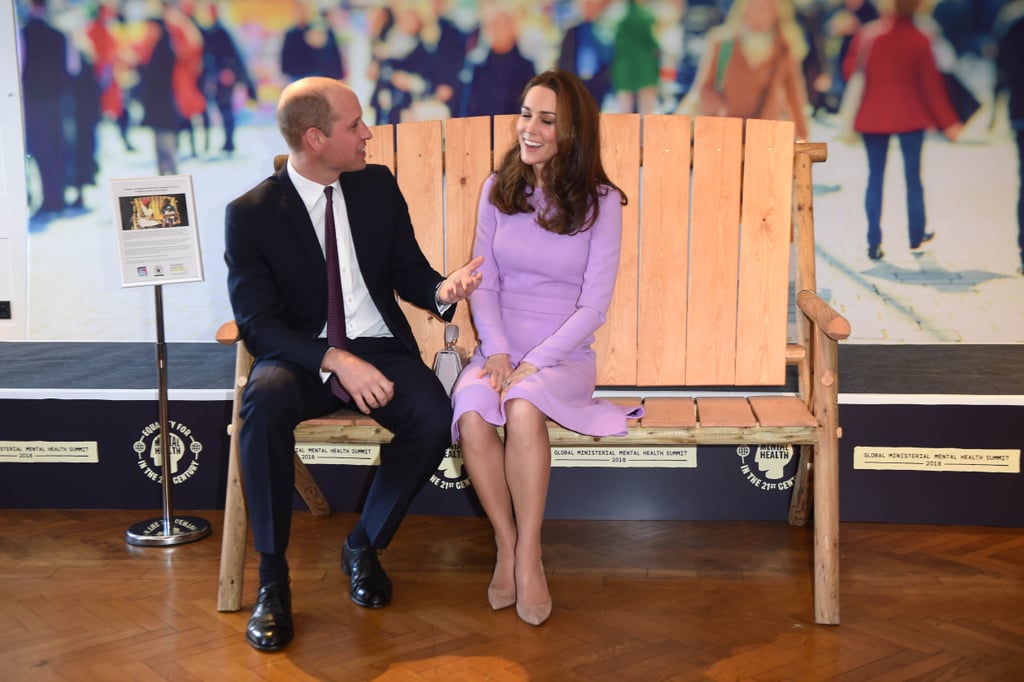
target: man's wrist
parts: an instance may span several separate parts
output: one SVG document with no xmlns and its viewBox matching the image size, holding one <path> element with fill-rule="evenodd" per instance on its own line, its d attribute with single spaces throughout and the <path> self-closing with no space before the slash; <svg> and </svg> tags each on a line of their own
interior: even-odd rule
<svg viewBox="0 0 1024 682">
<path fill-rule="evenodd" d="M 329 373 L 329 370 L 325 369 L 326 361 L 329 354 L 336 349 L 332 346 L 329 346 L 322 357 L 320 368 L 320 372 L 322 373 L 326 372 Z"/>
<path fill-rule="evenodd" d="M 434 296 L 435 300 L 435 306 L 438 312 L 442 314 L 453 304 L 447 303 L 440 298 L 439 291 L 445 280 L 441 280 L 435 288 Z"/>
</svg>

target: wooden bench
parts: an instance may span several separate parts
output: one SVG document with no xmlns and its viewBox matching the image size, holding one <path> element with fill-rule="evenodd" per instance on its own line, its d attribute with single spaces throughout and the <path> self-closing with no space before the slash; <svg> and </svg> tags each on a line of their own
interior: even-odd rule
<svg viewBox="0 0 1024 682">
<path fill-rule="evenodd" d="M 849 324 L 816 295 L 811 163 L 826 159 L 825 144 L 795 143 L 791 122 L 653 115 L 602 114 L 603 159 L 610 177 L 627 195 L 619 276 L 607 322 L 597 335 L 598 386 L 627 391 L 643 402 L 647 414 L 624 437 L 592 438 L 549 424 L 553 446 L 787 444 L 800 447 L 800 461 L 788 521 L 799 526 L 807 521 L 813 499 L 814 535 L 814 621 L 827 624 L 839 623 L 838 506 L 838 341 L 849 335 Z M 513 140 L 515 115 L 407 123 L 377 127 L 367 151 L 370 161 L 394 168 L 425 254 L 440 272 L 470 259 L 481 184 Z M 238 342 L 237 387 L 233 414 L 218 609 L 240 609 L 247 516 L 238 465 L 238 403 L 252 360 Z M 300 424 L 295 433 L 299 443 L 384 443 L 391 434 L 360 414 L 341 412 Z M 405 308 L 429 364 L 443 343 L 444 323 L 425 311 Z M 304 465 L 296 458 L 297 486 L 313 513 L 328 513 L 327 505 Z M 476 345 L 467 305 L 461 305 L 456 316 L 466 349 Z M 787 365 L 795 365 L 798 391 L 785 393 Z M 238 332 L 230 322 L 218 333 L 221 341 L 235 344 Z"/>
</svg>

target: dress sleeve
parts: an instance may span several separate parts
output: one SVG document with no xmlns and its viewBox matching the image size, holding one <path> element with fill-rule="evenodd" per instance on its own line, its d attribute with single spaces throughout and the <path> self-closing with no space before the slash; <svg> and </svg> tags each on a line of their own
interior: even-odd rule
<svg viewBox="0 0 1024 682">
<path fill-rule="evenodd" d="M 621 196 L 619 192 L 609 189 L 607 194 L 600 199 L 599 217 L 589 232 L 579 236 L 590 235 L 590 245 L 587 263 L 583 276 L 581 291 L 575 310 L 554 333 L 526 354 L 522 360 L 540 368 L 553 366 L 566 358 L 598 330 L 605 321 L 607 312 L 611 302 L 620 256 L 622 229 L 622 215 Z"/>
<path fill-rule="evenodd" d="M 498 267 L 493 247 L 498 215 L 498 209 L 489 201 L 489 195 L 495 179 L 492 174 L 485 183 L 482 188 L 479 206 L 476 233 L 473 250 L 473 257 L 484 255 L 484 262 L 480 269 L 482 277 L 480 285 L 470 296 L 470 309 L 479 340 L 482 354 L 486 357 L 497 354 L 508 354 L 509 344 L 504 330 L 499 301 L 500 284 Z"/>
</svg>

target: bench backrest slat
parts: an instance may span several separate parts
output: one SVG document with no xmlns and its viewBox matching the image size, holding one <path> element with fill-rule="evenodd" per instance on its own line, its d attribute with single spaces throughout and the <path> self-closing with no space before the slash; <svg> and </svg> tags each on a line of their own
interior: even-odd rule
<svg viewBox="0 0 1024 682">
<path fill-rule="evenodd" d="M 637 380 L 638 280 L 639 269 L 640 171 L 641 118 L 636 113 L 601 117 L 602 162 L 609 177 L 628 197 L 629 203 L 623 207 L 622 242 L 619 267 L 612 302 L 604 324 L 596 335 L 595 348 L 599 358 L 597 380 L 599 385 L 636 385 Z"/>
<path fill-rule="evenodd" d="M 425 256 L 439 269 L 443 269 L 445 249 L 444 218 L 444 168 L 441 121 L 410 122 L 397 127 L 396 144 L 397 181 L 407 202 L 416 237 Z M 439 318 L 402 301 L 402 310 L 411 323 L 420 349 L 441 349 L 444 344 L 444 326 Z"/>
<path fill-rule="evenodd" d="M 622 256 L 612 307 L 595 343 L 599 363 L 598 384 L 604 386 L 679 386 L 778 385 L 784 383 L 792 225 L 793 169 L 793 124 L 789 122 L 657 115 L 601 114 L 602 156 L 609 177 L 630 197 L 623 216 Z M 471 254 L 481 185 L 515 140 L 515 114 L 373 127 L 374 137 L 367 147 L 369 160 L 395 169 L 425 254 L 436 268 L 445 271 L 466 262 Z M 443 343 L 443 324 L 421 311 L 405 308 L 429 363 Z M 461 306 L 455 319 L 461 330 L 460 345 L 470 350 L 477 345 L 467 306 Z"/>
<path fill-rule="evenodd" d="M 494 117 L 493 160 L 493 167 L 498 168 L 504 155 L 516 142 L 516 126 L 517 115 L 500 115 Z"/>
<path fill-rule="evenodd" d="M 689 300 L 688 304 L 685 385 L 733 385 L 735 376 L 736 314 L 741 164 L 742 160 L 742 120 L 733 118 L 697 118 L 694 127 L 690 243 Z"/>
<path fill-rule="evenodd" d="M 687 345 L 687 285 L 689 274 L 689 232 L 686 219 L 690 212 L 691 125 L 689 117 L 667 116 L 647 116 L 644 122 L 644 147 L 640 234 L 641 246 L 638 312 L 637 363 L 637 385 L 669 385 L 685 376 L 687 354 L 679 351 Z"/>
<path fill-rule="evenodd" d="M 738 345 L 735 382 L 740 385 L 763 385 L 782 384 L 785 380 L 785 355 L 787 336 L 789 264 L 792 227 L 793 175 L 793 128 L 791 124 L 751 120 L 746 128 L 741 233 L 739 298 L 738 302 L 737 335 L 743 342 Z"/>
<path fill-rule="evenodd" d="M 461 266 L 471 258 L 482 181 L 491 173 L 492 122 L 490 117 L 452 118 L 446 121 L 445 132 L 446 212 L 446 259 L 443 272 Z M 460 328 L 460 345 L 470 348 L 476 345 L 468 305 L 459 305 L 453 322 Z"/>
</svg>

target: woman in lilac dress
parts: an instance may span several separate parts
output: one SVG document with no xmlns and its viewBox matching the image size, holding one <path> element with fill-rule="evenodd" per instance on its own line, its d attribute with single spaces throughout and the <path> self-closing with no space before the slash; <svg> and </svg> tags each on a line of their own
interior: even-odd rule
<svg viewBox="0 0 1024 682">
<path fill-rule="evenodd" d="M 493 610 L 515 605 L 520 619 L 538 626 L 551 614 L 551 600 L 541 559 L 541 533 L 550 469 L 550 447 L 545 421 L 549 419 L 577 432 L 598 436 L 625 434 L 627 413 L 615 405 L 592 397 L 596 381 L 596 360 L 592 344 L 610 303 L 619 261 L 623 206 L 628 199 L 607 177 L 600 159 L 598 107 L 580 79 L 568 71 L 551 70 L 534 77 L 526 86 L 517 127 L 517 144 L 505 155 L 498 170 L 483 184 L 473 256 L 484 256 L 483 281 L 469 300 L 480 343 L 453 390 L 453 440 L 460 440 L 467 471 L 496 535 L 497 560 L 487 597 Z M 505 426 L 505 442 L 500 439 L 496 426 Z"/>
</svg>

